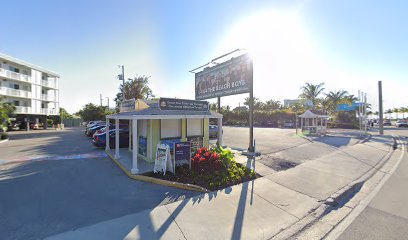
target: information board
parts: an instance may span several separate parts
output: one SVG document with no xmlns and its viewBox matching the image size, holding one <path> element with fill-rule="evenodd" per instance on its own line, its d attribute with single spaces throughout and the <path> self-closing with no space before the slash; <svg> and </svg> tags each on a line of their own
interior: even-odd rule
<svg viewBox="0 0 408 240">
<path fill-rule="evenodd" d="M 206 101 L 189 100 L 185 99 L 165 98 L 160 98 L 159 102 L 159 106 L 161 110 L 176 110 L 197 111 L 209 111 L 209 103 Z"/>
<path fill-rule="evenodd" d="M 162 171 L 164 176 L 167 170 L 174 172 L 170 155 L 169 148 L 167 145 L 159 144 L 158 143 L 156 151 L 156 155 L 154 169 L 154 173 L 156 173 Z"/>
<path fill-rule="evenodd" d="M 143 156 L 147 156 L 147 139 L 148 138 L 144 137 L 139 136 L 138 150 L 138 154 L 142 155 Z"/>
</svg>

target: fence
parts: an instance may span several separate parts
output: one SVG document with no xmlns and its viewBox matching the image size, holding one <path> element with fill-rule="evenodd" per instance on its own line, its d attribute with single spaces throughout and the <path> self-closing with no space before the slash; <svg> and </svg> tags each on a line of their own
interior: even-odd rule
<svg viewBox="0 0 408 240">
<path fill-rule="evenodd" d="M 78 127 L 82 125 L 80 124 L 84 121 L 81 119 L 63 119 L 64 128 L 65 127 Z"/>
</svg>

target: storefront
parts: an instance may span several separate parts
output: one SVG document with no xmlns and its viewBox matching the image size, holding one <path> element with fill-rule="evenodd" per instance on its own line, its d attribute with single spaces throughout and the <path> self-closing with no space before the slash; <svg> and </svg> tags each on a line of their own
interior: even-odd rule
<svg viewBox="0 0 408 240">
<path fill-rule="evenodd" d="M 157 100 L 131 100 L 124 102 L 121 106 L 121 112 L 117 114 L 107 116 L 107 122 L 115 123 L 115 149 L 109 149 L 109 137 L 107 137 L 106 150 L 111 155 L 133 174 L 139 174 L 145 172 L 153 171 L 156 154 L 157 144 L 167 144 L 172 151 L 175 142 L 191 142 L 192 152 L 196 148 L 209 146 L 209 119 L 214 118 L 218 119 L 218 141 L 222 146 L 222 115 L 217 113 L 209 112 L 208 103 L 209 102 L 177 99 L 163 99 Z M 120 136 L 119 122 L 129 121 L 129 138 L 125 139 Z M 119 148 L 120 142 L 127 140 L 130 146 L 127 149 Z"/>
</svg>

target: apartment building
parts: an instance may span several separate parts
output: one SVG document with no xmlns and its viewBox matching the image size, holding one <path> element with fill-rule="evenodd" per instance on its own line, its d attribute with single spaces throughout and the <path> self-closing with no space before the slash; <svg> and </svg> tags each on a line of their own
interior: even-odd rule
<svg viewBox="0 0 408 240">
<path fill-rule="evenodd" d="M 38 123 L 42 123 L 46 126 L 46 116 L 59 115 L 59 80 L 60 76 L 56 73 L 43 68 L 0 53 L 0 97 L 5 98 L 5 101 L 13 103 L 16 108 L 16 119 L 19 121 L 28 121 Z"/>
</svg>

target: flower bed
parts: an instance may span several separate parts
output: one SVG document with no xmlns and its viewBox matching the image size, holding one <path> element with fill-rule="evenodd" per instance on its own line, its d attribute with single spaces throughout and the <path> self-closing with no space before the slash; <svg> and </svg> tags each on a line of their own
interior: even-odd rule
<svg viewBox="0 0 408 240">
<path fill-rule="evenodd" d="M 193 184 L 211 190 L 217 190 L 257 178 L 255 172 L 240 164 L 235 161 L 233 153 L 229 150 L 220 147 L 212 149 L 202 148 L 197 150 L 191 160 L 192 167 L 190 171 L 188 164 L 176 166 L 176 174 L 167 171 L 165 176 L 162 172 L 155 173 L 151 172 L 144 174 L 144 175 L 161 179 L 183 183 Z"/>
</svg>

